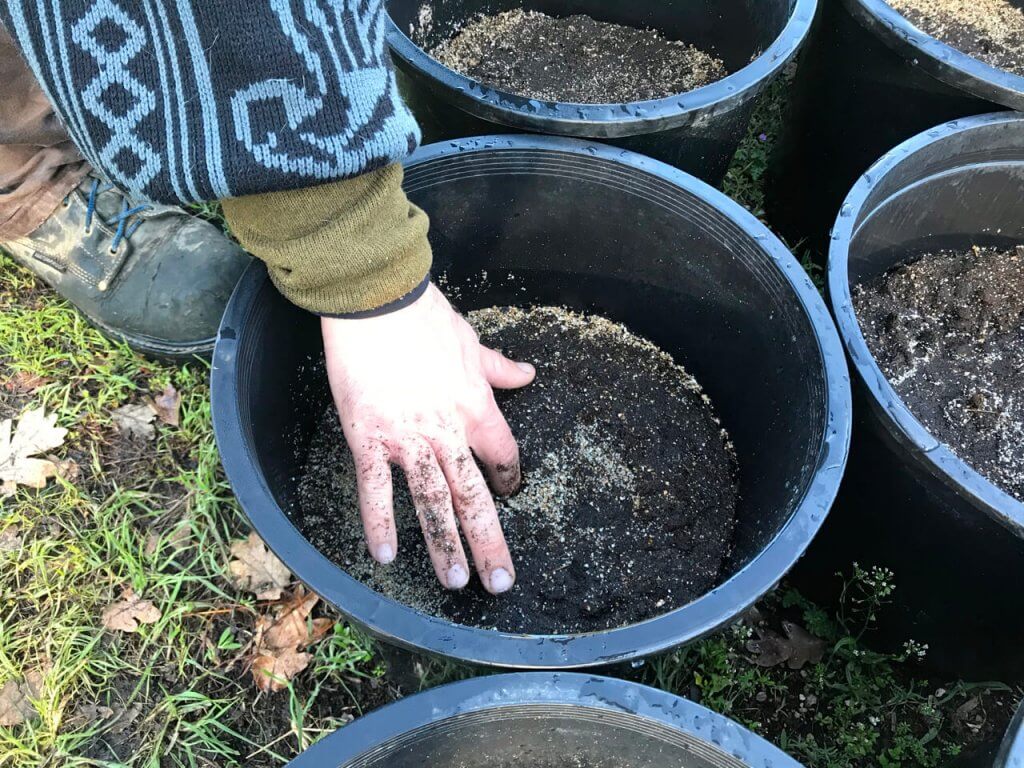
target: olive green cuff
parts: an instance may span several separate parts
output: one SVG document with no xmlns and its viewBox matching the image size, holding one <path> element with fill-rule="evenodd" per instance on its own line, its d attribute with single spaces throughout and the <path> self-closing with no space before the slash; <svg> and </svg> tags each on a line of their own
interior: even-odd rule
<svg viewBox="0 0 1024 768">
<path fill-rule="evenodd" d="M 422 284 L 431 266 L 432 256 L 427 236 L 430 221 L 424 212 L 409 202 L 402 188 L 403 170 L 397 163 L 354 178 L 296 190 L 273 192 L 223 200 L 223 211 L 232 232 L 249 252 L 266 263 L 273 283 L 288 300 L 316 314 L 342 316 L 379 309 L 406 296 Z"/>
</svg>

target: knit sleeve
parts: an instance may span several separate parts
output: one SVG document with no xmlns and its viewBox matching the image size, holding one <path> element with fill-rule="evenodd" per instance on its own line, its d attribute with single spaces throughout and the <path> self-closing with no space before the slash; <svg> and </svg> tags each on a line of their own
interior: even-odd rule
<svg viewBox="0 0 1024 768">
<path fill-rule="evenodd" d="M 401 165 L 395 164 L 353 179 L 305 188 L 223 200 L 223 211 L 231 230 L 247 250 L 265 262 L 274 285 L 288 300 L 309 311 L 326 316 L 357 317 L 396 309 L 417 297 L 427 283 L 432 257 L 427 237 L 429 222 L 425 213 L 410 203 L 402 189 L 403 171 Z"/>
<path fill-rule="evenodd" d="M 406 157 L 419 142 L 419 127 L 399 97 L 386 43 L 388 19 L 383 0 L 64 0 L 5 0 L 0 5 L 0 20 L 8 28 L 85 157 L 113 182 L 136 196 L 167 203 L 194 202 L 306 187 L 356 176 Z"/>
</svg>

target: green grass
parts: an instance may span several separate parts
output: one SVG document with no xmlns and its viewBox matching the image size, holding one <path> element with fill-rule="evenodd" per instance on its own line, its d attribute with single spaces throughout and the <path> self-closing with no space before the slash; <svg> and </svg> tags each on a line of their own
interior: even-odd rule
<svg viewBox="0 0 1024 768">
<path fill-rule="evenodd" d="M 766 668 L 753 664 L 748 644 L 754 632 L 750 617 L 726 632 L 652 663 L 644 679 L 657 687 L 699 698 L 705 706 L 723 713 L 767 737 L 806 765 L 822 768 L 877 766 L 884 768 L 939 768 L 960 754 L 962 749 L 999 737 L 1020 693 L 999 682 L 937 684 L 921 674 L 920 665 L 928 650 L 910 639 L 898 653 L 880 653 L 870 650 L 863 641 L 878 608 L 887 601 L 895 586 L 891 572 L 854 566 L 837 599 L 838 608 L 832 613 L 810 602 L 795 591 L 783 588 L 760 604 L 758 614 L 772 625 L 784 617 L 798 623 L 825 642 L 822 660 L 795 671 L 782 664 Z M 961 716 L 967 703 L 974 702 L 974 720 L 967 722 Z"/>
<path fill-rule="evenodd" d="M 829 610 L 809 602 L 794 590 L 784 587 L 769 595 L 732 627 L 679 651 L 651 660 L 637 669 L 621 669 L 622 676 L 689 698 L 740 723 L 782 748 L 809 768 L 940 768 L 964 753 L 973 754 L 999 740 L 1022 692 L 997 681 L 936 683 L 927 679 L 920 669 L 928 650 L 911 639 L 895 654 L 871 651 L 863 641 L 879 608 L 888 601 L 895 587 L 891 571 L 854 566 L 838 591 L 835 608 Z M 781 621 L 795 622 L 823 641 L 822 660 L 792 670 L 783 663 L 768 667 L 758 665 L 749 644 L 757 627 L 780 631 Z M 452 663 L 434 661 L 420 667 L 420 687 L 425 688 L 470 677 L 481 672 Z"/>
<path fill-rule="evenodd" d="M 34 670 L 44 671 L 38 718 L 26 725 L 0 729 L 0 766 L 280 765 L 316 738 L 359 712 L 360 684 L 380 675 L 365 641 L 341 626 L 317 648 L 312 668 L 289 690 L 274 697 L 258 695 L 236 655 L 250 638 L 258 603 L 236 592 L 226 577 L 229 543 L 246 529 L 222 473 L 211 429 L 206 364 L 199 362 L 177 368 L 151 363 L 99 335 L 73 310 L 0 255 L 0 418 L 15 417 L 26 408 L 45 405 L 70 432 L 62 456 L 77 460 L 82 473 L 74 483 L 56 481 L 42 491 L 23 490 L 0 503 L 0 531 L 15 530 L 21 547 L 0 551 L 0 685 Z M 109 416 L 114 408 L 161 391 L 170 382 L 182 393 L 181 426 L 159 428 L 156 442 L 140 446 L 125 445 L 118 437 Z M 126 586 L 158 605 L 162 619 L 132 635 L 105 631 L 99 616 Z M 89 703 L 109 707 L 117 713 L 137 707 L 140 714 L 124 732 L 84 710 Z M 48 380 L 31 394 L 11 393 L 2 387 L 21 372 Z"/>
<path fill-rule="evenodd" d="M 787 72 L 769 85 L 757 101 L 746 136 L 739 146 L 722 185 L 722 191 L 745 207 L 771 228 L 771 224 L 766 217 L 766 183 L 773 152 L 776 148 L 780 139 L 789 106 L 791 72 Z M 819 291 L 824 291 L 824 257 L 804 247 L 802 243 L 788 244 Z"/>
</svg>

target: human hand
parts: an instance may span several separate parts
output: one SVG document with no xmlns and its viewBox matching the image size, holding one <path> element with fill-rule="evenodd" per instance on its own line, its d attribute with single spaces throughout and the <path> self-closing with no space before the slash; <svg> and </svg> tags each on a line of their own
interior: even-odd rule
<svg viewBox="0 0 1024 768">
<path fill-rule="evenodd" d="M 346 439 L 355 459 L 360 510 L 369 552 L 384 565 L 393 561 L 399 549 L 394 520 L 390 463 L 403 468 L 437 577 L 448 589 L 460 589 L 469 582 L 468 562 L 456 526 L 456 518 L 468 543 L 484 587 L 495 595 L 509 590 L 515 581 L 515 571 L 490 491 L 473 457 L 474 452 L 487 471 L 491 486 L 500 496 L 515 492 L 521 481 L 518 446 L 493 397 L 492 388 L 517 388 L 530 384 L 536 373 L 531 365 L 511 361 L 479 343 L 476 334 L 433 284 L 413 303 L 391 313 L 364 319 L 321 319 L 328 375 Z"/>
</svg>

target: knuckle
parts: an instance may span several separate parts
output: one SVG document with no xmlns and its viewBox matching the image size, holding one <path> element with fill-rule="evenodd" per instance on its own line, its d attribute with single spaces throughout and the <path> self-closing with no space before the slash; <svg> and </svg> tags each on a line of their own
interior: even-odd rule
<svg viewBox="0 0 1024 768">
<path fill-rule="evenodd" d="M 456 486 L 452 492 L 454 505 L 462 517 L 472 517 L 478 515 L 480 511 L 486 511 L 489 507 L 493 507 L 493 502 L 485 484 L 474 479 Z"/>
</svg>

